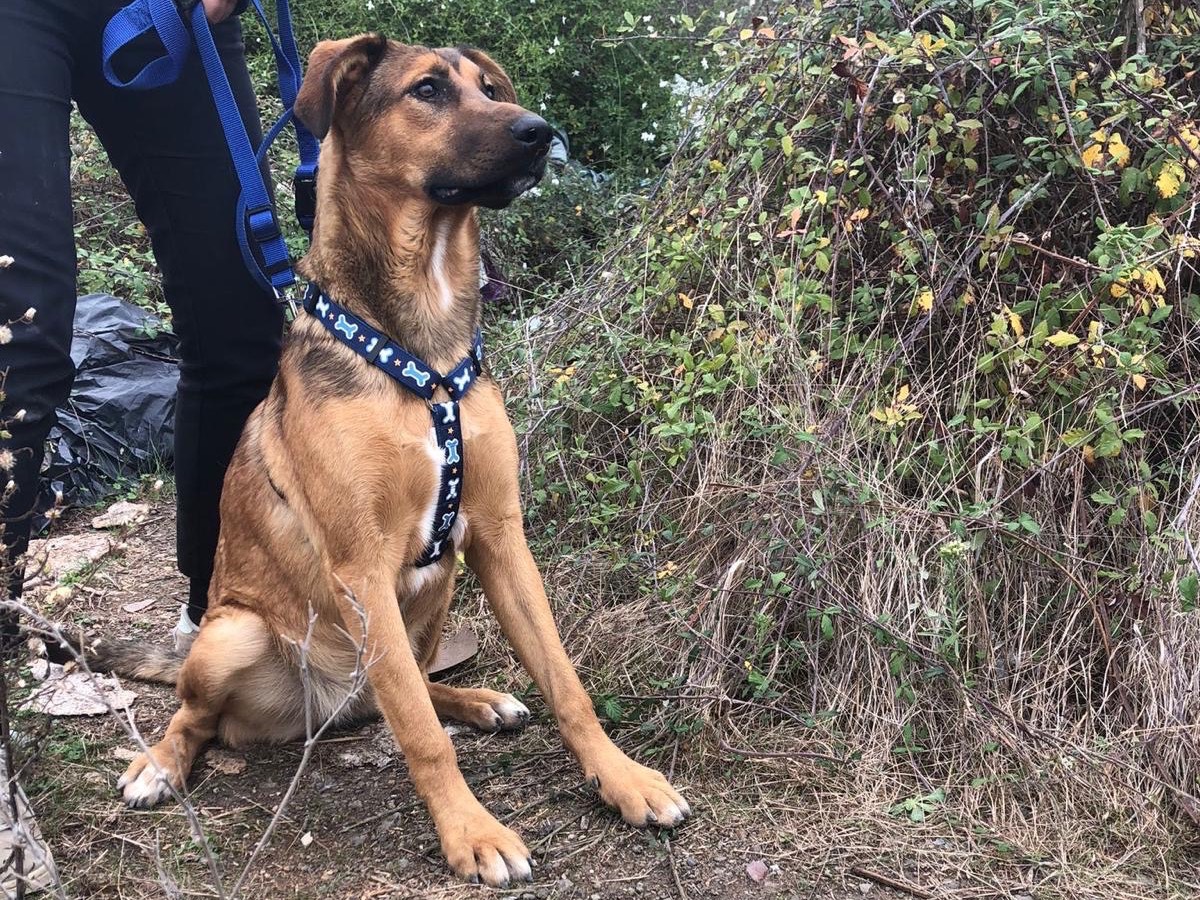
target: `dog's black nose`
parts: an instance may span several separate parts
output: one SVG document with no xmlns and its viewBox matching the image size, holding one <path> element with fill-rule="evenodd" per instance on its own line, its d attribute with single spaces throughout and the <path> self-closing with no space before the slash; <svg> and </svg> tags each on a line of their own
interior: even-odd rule
<svg viewBox="0 0 1200 900">
<path fill-rule="evenodd" d="M 517 141 L 532 149 L 548 146 L 552 135 L 552 130 L 548 123 L 538 115 L 527 113 L 516 120 L 511 127 L 511 133 Z"/>
</svg>

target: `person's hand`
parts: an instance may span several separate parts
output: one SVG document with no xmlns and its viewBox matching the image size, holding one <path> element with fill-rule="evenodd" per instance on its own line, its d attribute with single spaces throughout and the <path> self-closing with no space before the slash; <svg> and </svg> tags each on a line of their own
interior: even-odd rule
<svg viewBox="0 0 1200 900">
<path fill-rule="evenodd" d="M 237 4 L 238 0 L 202 0 L 207 19 L 213 24 L 219 23 L 229 17 L 233 12 Z"/>
</svg>

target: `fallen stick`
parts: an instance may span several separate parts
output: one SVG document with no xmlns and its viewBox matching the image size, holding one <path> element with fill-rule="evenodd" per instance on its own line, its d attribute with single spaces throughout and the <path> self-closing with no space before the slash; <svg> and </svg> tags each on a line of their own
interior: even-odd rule
<svg viewBox="0 0 1200 900">
<path fill-rule="evenodd" d="M 904 880 L 883 874 L 874 872 L 856 866 L 849 869 L 849 874 L 897 890 L 907 893 L 922 900 L 932 900 L 934 895 L 922 888 Z"/>
</svg>

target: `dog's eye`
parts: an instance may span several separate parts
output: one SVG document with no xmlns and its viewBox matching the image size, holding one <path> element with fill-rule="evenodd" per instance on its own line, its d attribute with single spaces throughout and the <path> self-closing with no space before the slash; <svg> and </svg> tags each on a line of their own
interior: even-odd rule
<svg viewBox="0 0 1200 900">
<path fill-rule="evenodd" d="M 432 80 L 427 80 L 419 83 L 412 89 L 411 93 L 418 98 L 422 100 L 433 100 L 438 94 L 438 87 Z"/>
<path fill-rule="evenodd" d="M 483 84 L 483 91 L 488 98 L 492 100 L 496 100 L 496 90 L 494 86 L 490 84 Z"/>
</svg>

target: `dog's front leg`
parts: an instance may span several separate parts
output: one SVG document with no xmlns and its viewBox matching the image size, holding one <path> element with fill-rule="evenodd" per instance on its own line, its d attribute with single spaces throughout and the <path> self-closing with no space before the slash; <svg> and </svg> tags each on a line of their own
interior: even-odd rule
<svg viewBox="0 0 1200 900">
<path fill-rule="evenodd" d="M 654 824 L 672 827 L 691 814 L 688 804 L 658 771 L 639 765 L 627 757 L 606 735 L 563 647 L 545 593 L 543 583 L 524 536 L 519 511 L 493 522 L 473 521 L 474 534 L 467 552 L 467 561 L 479 577 L 501 627 L 556 716 L 564 741 L 606 803 L 619 810 L 626 822 L 639 827 Z"/>
<path fill-rule="evenodd" d="M 365 639 L 359 609 L 343 591 L 338 591 L 342 619 L 349 633 L 364 650 L 368 678 L 378 705 L 406 759 L 414 787 L 424 801 L 434 821 L 444 855 L 452 869 L 461 877 L 504 888 L 513 879 L 531 879 L 529 852 L 517 834 L 501 824 L 474 798 L 461 773 L 451 741 L 439 722 L 411 647 L 395 594 L 395 580 L 383 576 L 355 577 L 351 572 L 341 572 L 341 581 L 348 586 L 367 617 Z"/>
</svg>

